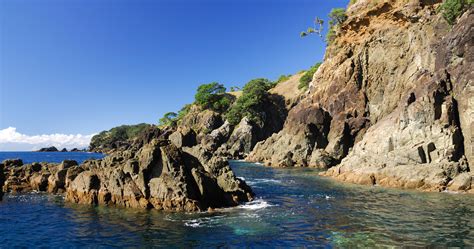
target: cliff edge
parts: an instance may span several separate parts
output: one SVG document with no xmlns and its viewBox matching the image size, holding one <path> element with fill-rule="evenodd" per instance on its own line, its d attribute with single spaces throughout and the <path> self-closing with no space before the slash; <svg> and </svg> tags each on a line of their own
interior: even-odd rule
<svg viewBox="0 0 474 249">
<path fill-rule="evenodd" d="M 447 189 L 471 191 L 472 174 L 468 165 L 474 164 L 473 133 L 474 114 L 473 49 L 473 8 L 468 9 L 451 27 L 438 12 L 441 1 L 418 0 L 366 1 L 359 0 L 347 9 L 347 19 L 341 24 L 337 37 L 327 48 L 325 61 L 315 74 L 307 96 L 290 110 L 282 130 L 256 145 L 246 160 L 263 162 L 267 165 L 280 167 L 297 166 L 316 167 L 329 170 L 322 174 L 344 181 L 355 183 L 438 191 Z"/>
</svg>

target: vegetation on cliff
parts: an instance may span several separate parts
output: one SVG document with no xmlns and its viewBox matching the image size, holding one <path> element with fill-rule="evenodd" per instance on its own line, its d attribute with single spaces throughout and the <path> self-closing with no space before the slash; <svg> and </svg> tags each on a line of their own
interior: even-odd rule
<svg viewBox="0 0 474 249">
<path fill-rule="evenodd" d="M 216 82 L 207 84 L 203 84 L 199 86 L 195 95 L 195 103 L 200 106 L 204 109 L 211 109 L 218 112 L 225 112 L 229 107 L 231 103 L 230 97 L 226 94 L 226 89 L 223 85 Z"/>
<path fill-rule="evenodd" d="M 317 71 L 321 64 L 320 62 L 313 66 L 307 71 L 306 71 L 300 79 L 299 82 L 298 88 L 306 90 L 308 87 L 310 82 L 312 81 L 314 73 Z"/>
<path fill-rule="evenodd" d="M 234 125 L 238 123 L 243 117 L 247 117 L 252 121 L 257 123 L 262 122 L 263 116 L 265 112 L 263 104 L 265 99 L 269 96 L 268 90 L 272 88 L 273 84 L 270 80 L 262 78 L 252 80 L 245 85 L 242 92 L 242 95 L 229 110 L 226 115 L 227 120 Z"/>
<path fill-rule="evenodd" d="M 457 18 L 463 14 L 467 9 L 469 7 L 473 4 L 474 4 L 474 0 L 445 0 L 442 4 L 439 9 L 441 12 L 444 18 L 448 23 L 452 25 L 456 22 Z"/>
<path fill-rule="evenodd" d="M 89 150 L 93 151 L 100 151 L 104 149 L 112 149 L 120 146 L 120 144 L 136 137 L 147 128 L 152 126 L 149 124 L 142 123 L 135 125 L 124 125 L 113 128 L 107 131 L 103 131 L 96 135 L 92 137 Z"/>
</svg>

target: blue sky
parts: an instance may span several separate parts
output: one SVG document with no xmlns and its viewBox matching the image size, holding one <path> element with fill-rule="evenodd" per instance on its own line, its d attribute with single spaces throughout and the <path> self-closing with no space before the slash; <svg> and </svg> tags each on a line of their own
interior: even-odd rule
<svg viewBox="0 0 474 249">
<path fill-rule="evenodd" d="M 331 8 L 346 6 L 347 0 L 209 0 L 205 1 L 113 0 L 0 0 L 0 130 L 14 126 L 19 133 L 30 135 L 58 133 L 65 134 L 90 134 L 119 125 L 144 122 L 155 123 L 162 114 L 168 111 L 178 111 L 184 104 L 192 102 L 196 88 L 200 84 L 216 81 L 229 86 L 241 86 L 253 78 L 262 77 L 276 79 L 279 75 L 293 73 L 309 67 L 323 58 L 325 45 L 318 37 L 299 38 L 299 32 L 310 26 L 315 15 L 326 18 Z"/>
</svg>

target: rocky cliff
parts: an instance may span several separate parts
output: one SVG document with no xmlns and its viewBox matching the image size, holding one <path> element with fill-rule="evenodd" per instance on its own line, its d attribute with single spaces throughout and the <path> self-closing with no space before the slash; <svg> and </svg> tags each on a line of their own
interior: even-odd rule
<svg viewBox="0 0 474 249">
<path fill-rule="evenodd" d="M 196 105 L 192 106 L 189 111 L 178 124 L 174 133 L 170 135 L 170 139 L 176 146 L 195 147 L 217 156 L 225 157 L 231 159 L 243 159 L 249 154 L 258 142 L 264 140 L 282 129 L 289 110 L 293 107 L 301 100 L 304 95 L 304 91 L 298 88 L 299 80 L 303 74 L 299 73 L 278 84 L 268 91 L 268 97 L 264 99 L 260 109 L 263 117 L 262 121 L 257 123 L 251 120 L 247 117 L 243 117 L 238 124 L 234 125 L 230 124 L 222 113 L 207 109 L 203 109 Z M 234 91 L 234 95 L 238 98 L 241 93 Z"/>
<path fill-rule="evenodd" d="M 204 156 L 193 150 L 185 150 L 170 143 L 165 134 L 158 136 L 151 134 L 149 141 L 144 140 L 134 144 L 127 150 L 117 151 L 100 160 L 89 160 L 80 165 L 73 161 L 65 161 L 60 164 L 44 163 L 36 163 L 24 165 L 20 160 L 6 160 L 0 167 L 5 166 L 7 177 L 2 190 L 9 192 L 45 191 L 52 193 L 65 193 L 66 201 L 85 204 L 113 205 L 126 207 L 143 208 L 153 208 L 161 210 L 190 212 L 237 205 L 242 202 L 250 201 L 253 197 L 252 190 L 240 179 L 236 178 L 225 159 L 211 155 Z"/>
<path fill-rule="evenodd" d="M 340 180 L 358 183 L 430 190 L 470 190 L 472 176 L 469 165 L 474 163 L 472 131 L 474 122 L 473 41 L 473 9 L 466 11 L 452 28 L 437 11 L 440 1 L 422 0 L 395 0 L 377 1 L 359 0 L 347 9 L 348 19 L 341 24 L 337 38 L 328 46 L 324 62 L 315 74 L 308 95 L 290 110 L 282 130 L 256 145 L 246 160 L 261 161 L 270 166 L 305 166 L 329 169 L 324 175 L 334 177 Z"/>
</svg>

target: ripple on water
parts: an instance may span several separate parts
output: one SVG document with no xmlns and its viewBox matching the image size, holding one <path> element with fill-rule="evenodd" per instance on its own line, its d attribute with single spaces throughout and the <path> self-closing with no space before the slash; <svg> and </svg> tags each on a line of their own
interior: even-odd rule
<svg viewBox="0 0 474 249">
<path fill-rule="evenodd" d="M 15 247 L 150 247 L 158 245 L 165 247 L 306 247 L 316 246 L 333 247 L 415 246 L 462 247 L 474 247 L 474 196 L 445 193 L 422 193 L 338 184 L 320 178 L 308 170 L 275 169 L 242 162 L 230 162 L 235 174 L 242 177 L 252 186 L 257 198 L 253 201 L 236 207 L 220 209 L 210 212 L 187 214 L 108 207 L 95 207 L 65 203 L 62 197 L 37 193 L 25 195 L 6 195 L 5 201 L 0 203 L 0 244 Z"/>
</svg>

